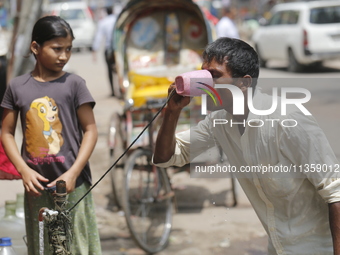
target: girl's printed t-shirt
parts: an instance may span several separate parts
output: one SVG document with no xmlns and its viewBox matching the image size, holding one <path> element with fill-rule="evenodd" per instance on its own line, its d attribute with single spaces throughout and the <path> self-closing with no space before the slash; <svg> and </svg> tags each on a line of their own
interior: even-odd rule
<svg viewBox="0 0 340 255">
<path fill-rule="evenodd" d="M 21 150 L 22 157 L 29 166 L 45 177 L 52 181 L 67 171 L 73 164 L 78 154 L 83 135 L 81 127 L 77 117 L 77 108 L 83 104 L 90 103 L 94 108 L 95 102 L 86 85 L 85 80 L 75 74 L 65 73 L 64 75 L 52 81 L 46 82 L 40 82 L 34 79 L 29 73 L 12 79 L 5 93 L 1 106 L 8 109 L 19 111 L 23 133 L 23 142 Z M 91 176 L 89 164 L 88 162 L 76 182 L 76 188 L 85 181 L 91 183 Z"/>
</svg>

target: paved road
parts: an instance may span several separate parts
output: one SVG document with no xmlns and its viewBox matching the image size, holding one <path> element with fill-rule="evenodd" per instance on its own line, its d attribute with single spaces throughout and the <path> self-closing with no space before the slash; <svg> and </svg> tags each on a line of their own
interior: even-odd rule
<svg viewBox="0 0 340 255">
<path fill-rule="evenodd" d="M 230 179 L 191 179 L 187 172 L 174 175 L 173 182 L 176 186 L 185 188 L 176 190 L 176 194 L 178 205 L 178 211 L 173 217 L 173 229 L 171 234 L 169 247 L 158 254 L 163 255 L 208 255 L 212 254 L 249 255 L 264 255 L 266 248 L 266 235 L 261 225 L 244 194 L 238 188 L 239 204 L 236 208 L 229 207 L 230 199 Z M 109 167 L 109 157 L 107 147 L 107 134 L 110 116 L 114 111 L 121 110 L 122 104 L 118 99 L 111 97 L 105 71 L 104 60 L 99 56 L 97 64 L 92 62 L 91 54 L 86 52 L 72 54 L 69 69 L 83 77 L 87 82 L 89 88 L 97 102 L 95 112 L 99 133 L 99 139 L 93 155 L 90 161 L 92 168 L 94 182 L 98 180 Z M 129 233 L 126 227 L 124 218 L 121 212 L 110 211 L 111 195 L 110 176 L 106 176 L 102 181 L 93 191 L 95 198 L 100 233 L 101 233 L 104 255 L 143 254 L 129 237 Z M 330 84 L 320 79 L 320 83 L 313 83 L 310 87 L 312 95 L 316 95 L 316 99 L 308 107 L 324 128 L 337 155 L 340 156 L 337 132 L 340 123 L 339 106 L 338 101 L 340 90 L 334 83 Z M 287 78 L 340 78 L 340 66 L 338 62 L 328 63 L 328 68 L 312 72 L 297 74 L 288 74 L 280 63 L 272 63 L 271 69 L 261 69 L 261 76 L 275 81 Z M 22 192 L 21 181 L 1 181 L 0 188 L 0 207 L 4 205 L 4 200 L 14 199 L 17 192 Z M 330 115 L 335 117 L 333 121 L 328 120 Z M 269 84 L 263 90 L 270 91 Z"/>
</svg>

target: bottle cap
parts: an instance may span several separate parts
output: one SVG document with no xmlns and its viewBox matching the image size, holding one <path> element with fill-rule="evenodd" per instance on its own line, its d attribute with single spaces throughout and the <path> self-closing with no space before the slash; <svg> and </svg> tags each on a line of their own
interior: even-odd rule
<svg viewBox="0 0 340 255">
<path fill-rule="evenodd" d="M 12 245 L 11 238 L 9 237 L 2 237 L 4 238 L 0 238 L 0 247 L 3 246 L 10 246 Z"/>
</svg>

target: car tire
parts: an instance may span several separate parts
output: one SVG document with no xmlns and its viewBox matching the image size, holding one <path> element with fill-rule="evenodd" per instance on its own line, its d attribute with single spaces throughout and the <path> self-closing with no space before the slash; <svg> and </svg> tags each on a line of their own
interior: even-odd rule
<svg viewBox="0 0 340 255">
<path fill-rule="evenodd" d="M 259 63 L 260 67 L 264 68 L 266 67 L 267 61 L 262 58 L 260 51 L 257 45 L 256 44 L 255 48 L 258 55 Z"/>
<path fill-rule="evenodd" d="M 322 68 L 323 66 L 323 62 L 321 61 L 317 61 L 319 62 L 315 62 L 310 65 L 311 68 L 315 70 L 318 70 Z"/>
<path fill-rule="evenodd" d="M 298 72 L 302 71 L 303 66 L 298 62 L 292 50 L 293 49 L 288 49 L 288 65 L 287 70 L 290 72 Z"/>
</svg>

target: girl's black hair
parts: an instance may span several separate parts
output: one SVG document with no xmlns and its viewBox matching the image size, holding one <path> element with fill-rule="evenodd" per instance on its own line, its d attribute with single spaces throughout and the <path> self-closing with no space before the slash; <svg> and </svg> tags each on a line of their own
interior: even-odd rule
<svg viewBox="0 0 340 255">
<path fill-rule="evenodd" d="M 255 50 L 248 44 L 242 40 L 225 37 L 222 37 L 211 43 L 206 47 L 203 53 L 203 60 L 209 63 L 214 60 L 219 64 L 225 64 L 229 71 L 230 70 L 232 78 L 241 78 L 247 75 L 251 76 L 253 78 L 253 82 L 252 86 L 255 87 L 259 76 L 259 61 L 258 56 Z"/>
<path fill-rule="evenodd" d="M 45 42 L 57 37 L 67 37 L 69 34 L 74 40 L 74 37 L 72 29 L 68 23 L 63 19 L 58 16 L 46 16 L 44 17 L 39 19 L 35 24 L 33 28 L 31 42 L 35 41 L 40 45 L 42 46 L 44 42 Z"/>
</svg>

